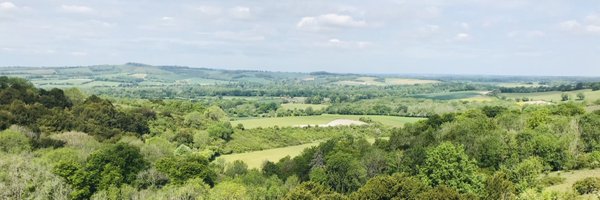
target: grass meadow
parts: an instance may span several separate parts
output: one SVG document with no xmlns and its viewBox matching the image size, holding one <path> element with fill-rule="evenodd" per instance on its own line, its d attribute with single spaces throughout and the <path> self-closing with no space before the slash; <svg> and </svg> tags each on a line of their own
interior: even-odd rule
<svg viewBox="0 0 600 200">
<path fill-rule="evenodd" d="M 394 127 L 401 127 L 406 123 L 410 123 L 418 121 L 424 118 L 403 117 L 389 116 L 365 115 L 342 115 L 322 114 L 324 115 L 312 116 L 301 116 L 285 117 L 267 118 L 245 119 L 233 121 L 230 123 L 233 125 L 242 124 L 245 128 L 272 127 L 276 126 L 283 127 L 287 127 L 305 125 L 315 125 L 326 124 L 334 120 L 339 119 L 343 119 L 358 120 L 362 117 L 366 117 L 371 119 L 374 121 L 382 123 L 384 125 Z"/>
<path fill-rule="evenodd" d="M 578 97 L 576 95 L 581 92 L 583 92 L 585 96 L 585 101 L 596 101 L 600 99 L 600 91 L 593 91 L 590 89 L 585 90 L 581 90 L 566 92 L 555 91 L 549 92 L 527 93 L 504 93 L 500 96 L 504 96 L 510 99 L 521 98 L 526 97 L 533 101 L 539 101 L 560 102 L 562 99 L 561 95 L 564 93 L 568 94 L 573 101 Z"/>
</svg>

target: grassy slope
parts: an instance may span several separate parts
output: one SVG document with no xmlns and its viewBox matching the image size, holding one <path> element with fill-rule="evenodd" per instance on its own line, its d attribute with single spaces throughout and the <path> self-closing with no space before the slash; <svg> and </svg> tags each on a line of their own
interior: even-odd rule
<svg viewBox="0 0 600 200">
<path fill-rule="evenodd" d="M 545 190 L 553 191 L 562 192 L 572 191 L 573 190 L 572 186 L 575 182 L 583 179 L 589 177 L 600 177 L 600 169 L 587 169 L 583 170 L 577 170 L 566 172 L 554 172 L 549 174 L 548 176 L 560 176 L 566 178 L 564 182 L 560 184 L 547 187 Z M 588 195 L 587 195 L 584 197 L 592 197 Z"/>
<path fill-rule="evenodd" d="M 220 156 L 228 163 L 238 160 L 244 161 L 250 168 L 261 168 L 264 161 L 271 161 L 275 162 L 284 157 L 288 156 L 294 157 L 298 155 L 306 148 L 318 145 L 321 142 L 315 142 L 299 145 L 280 148 L 275 148 L 266 150 L 235 154 Z"/>
<path fill-rule="evenodd" d="M 344 119 L 359 120 L 360 117 L 367 117 L 373 120 L 389 126 L 396 127 L 401 127 L 403 124 L 415 122 L 423 118 L 400 117 L 392 116 L 357 115 L 337 115 L 323 114 L 325 115 L 313 116 L 304 116 L 286 117 L 270 118 L 248 119 L 232 121 L 232 125 L 242 124 L 246 128 L 268 127 L 277 126 L 283 127 L 292 126 L 296 126 L 310 124 L 312 125 L 325 124 L 334 120 L 339 119 Z"/>
<path fill-rule="evenodd" d="M 219 158 L 224 158 L 226 163 L 230 163 L 236 160 L 240 160 L 246 163 L 250 169 L 251 168 L 260 169 L 265 161 L 269 161 L 276 162 L 283 158 L 287 156 L 294 157 L 300 155 L 304 149 L 315 146 L 319 145 L 321 141 L 309 143 L 305 144 L 272 149 L 243 153 L 224 155 Z M 375 138 L 368 138 L 367 140 L 371 143 L 375 142 Z M 382 139 L 388 139 L 390 138 L 384 137 Z"/>
</svg>

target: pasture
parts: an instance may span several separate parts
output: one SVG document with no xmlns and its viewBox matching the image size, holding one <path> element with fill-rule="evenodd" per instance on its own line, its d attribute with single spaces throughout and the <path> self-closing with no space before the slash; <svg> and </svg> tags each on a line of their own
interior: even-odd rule
<svg viewBox="0 0 600 200">
<path fill-rule="evenodd" d="M 224 159 L 227 164 L 236 160 L 240 160 L 246 163 L 249 168 L 260 169 L 265 161 L 269 161 L 276 162 L 282 158 L 288 156 L 293 157 L 297 156 L 306 148 L 316 146 L 321 142 L 320 141 L 299 145 L 291 146 L 279 148 L 267 149 L 268 150 L 255 151 L 244 153 L 232 154 L 228 155 L 224 155 L 220 157 Z"/>
<path fill-rule="evenodd" d="M 283 158 L 287 156 L 294 157 L 300 155 L 304 149 L 319 145 L 322 141 L 313 142 L 304 144 L 278 148 L 242 153 L 232 154 L 219 156 L 225 160 L 225 163 L 230 163 L 236 160 L 240 160 L 247 164 L 249 169 L 261 169 L 264 162 L 267 161 L 276 162 Z M 367 141 L 371 144 L 375 142 L 375 138 L 367 138 Z M 379 139 L 389 140 L 389 137 L 382 137 Z"/>
<path fill-rule="evenodd" d="M 277 126 L 282 127 L 288 127 L 306 125 L 313 125 L 326 124 L 332 121 L 339 119 L 359 120 L 362 116 L 363 117 L 369 118 L 376 122 L 382 123 L 384 125 L 394 127 L 401 127 L 406 123 L 410 123 L 418 121 L 424 118 L 403 117 L 389 116 L 365 115 L 342 115 L 322 114 L 324 115 L 312 116 L 299 116 L 287 117 L 265 118 L 245 119 L 233 121 L 230 123 L 233 125 L 242 124 L 246 128 L 271 127 Z"/>
</svg>

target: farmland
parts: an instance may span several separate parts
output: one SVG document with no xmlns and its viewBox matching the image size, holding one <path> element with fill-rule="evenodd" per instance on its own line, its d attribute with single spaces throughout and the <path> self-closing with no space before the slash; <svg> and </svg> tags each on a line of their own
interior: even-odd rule
<svg viewBox="0 0 600 200">
<path fill-rule="evenodd" d="M 562 94 L 567 94 L 572 100 L 576 100 L 578 93 L 583 93 L 585 96 L 585 100 L 592 102 L 600 99 L 600 91 L 594 91 L 587 89 L 588 90 L 583 90 L 564 92 L 556 91 L 548 92 L 526 93 L 504 93 L 500 96 L 504 96 L 510 99 L 522 98 L 524 97 L 528 98 L 533 101 L 538 100 L 552 102 L 560 102 L 562 99 Z"/>
<path fill-rule="evenodd" d="M 376 122 L 382 123 L 384 125 L 394 127 L 401 127 L 403 124 L 415 122 L 423 118 L 400 117 L 390 116 L 362 115 L 338 115 L 324 114 L 317 116 L 305 116 L 283 117 L 270 118 L 248 119 L 232 121 L 231 124 L 242 124 L 246 128 L 271 127 L 276 126 L 285 127 L 289 127 L 305 125 L 315 125 L 326 124 L 334 120 L 339 119 L 343 119 L 358 120 L 362 117 L 369 118 Z"/>
<path fill-rule="evenodd" d="M 260 169 L 264 161 L 270 161 L 275 162 L 282 158 L 287 156 L 294 157 L 298 155 L 306 148 L 316 146 L 321 142 L 313 142 L 309 143 L 300 145 L 269 149 L 267 150 L 256 151 L 244 153 L 225 155 L 221 157 L 228 163 L 230 163 L 236 160 L 240 160 L 245 162 L 249 168 Z"/>
</svg>

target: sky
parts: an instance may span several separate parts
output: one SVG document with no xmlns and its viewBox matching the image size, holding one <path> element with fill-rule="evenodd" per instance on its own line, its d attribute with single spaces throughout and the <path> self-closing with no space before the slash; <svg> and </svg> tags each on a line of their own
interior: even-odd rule
<svg viewBox="0 0 600 200">
<path fill-rule="evenodd" d="M 596 0 L 327 0 L 175 0 L 169 1 L 155 0 L 0 0 L 0 66 L 64 66 L 110 64 L 134 62 L 156 65 L 177 65 L 208 68 L 306 72 L 319 71 L 387 74 L 485 74 L 508 75 L 567 75 L 600 76 L 600 3 Z"/>
</svg>

